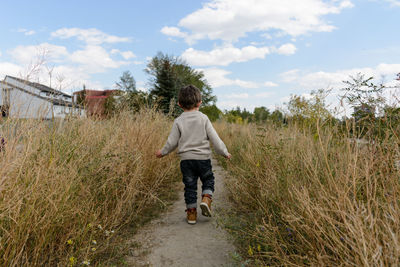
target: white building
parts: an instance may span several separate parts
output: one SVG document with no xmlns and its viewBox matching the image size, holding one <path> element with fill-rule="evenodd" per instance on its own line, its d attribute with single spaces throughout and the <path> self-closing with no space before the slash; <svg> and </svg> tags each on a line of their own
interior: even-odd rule
<svg viewBox="0 0 400 267">
<path fill-rule="evenodd" d="M 10 76 L 6 76 L 4 80 L 0 82 L 0 108 L 2 117 L 21 118 L 39 118 L 43 119 L 62 118 L 70 114 L 78 115 L 79 116 L 83 115 L 84 111 L 81 107 L 77 107 L 73 105 L 71 96 L 67 94 L 44 85 L 27 81 L 22 79 Z"/>
</svg>

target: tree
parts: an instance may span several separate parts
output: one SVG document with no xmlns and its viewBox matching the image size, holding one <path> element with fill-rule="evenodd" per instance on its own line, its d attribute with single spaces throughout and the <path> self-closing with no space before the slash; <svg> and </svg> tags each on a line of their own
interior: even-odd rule
<svg viewBox="0 0 400 267">
<path fill-rule="evenodd" d="M 353 107 L 355 113 L 359 113 L 359 111 L 367 110 L 365 114 L 368 117 L 374 117 L 376 109 L 385 103 L 385 100 L 382 95 L 383 91 L 386 87 L 382 84 L 376 84 L 372 82 L 373 77 L 365 78 L 365 76 L 359 73 L 355 76 L 350 76 L 350 81 L 343 81 L 347 86 L 341 90 L 345 92 L 342 98 L 344 98 L 351 107 Z M 373 112 L 373 114 L 370 113 Z"/>
<path fill-rule="evenodd" d="M 260 107 L 258 107 L 254 108 L 254 118 L 255 122 L 263 122 L 267 120 L 270 114 L 270 112 L 266 107 L 262 106 Z"/>
<path fill-rule="evenodd" d="M 116 85 L 117 89 L 128 92 L 135 93 L 137 92 L 136 87 L 136 82 L 134 78 L 130 72 L 129 71 L 125 71 L 120 78 L 119 82 L 116 82 Z"/>
<path fill-rule="evenodd" d="M 373 83 L 373 77 L 365 78 L 365 75 L 358 73 L 355 77 L 351 76 L 349 81 L 343 81 L 347 86 L 341 90 L 346 93 L 341 97 L 354 109 L 353 115 L 356 125 L 357 135 L 371 137 L 377 133 L 376 116 L 376 111 L 382 111 L 385 100 L 382 94 L 385 87 L 382 83 L 378 84 Z"/>
<path fill-rule="evenodd" d="M 151 87 L 150 90 L 150 95 L 158 99 L 160 109 L 169 114 L 171 106 L 176 110 L 175 115 L 179 114 L 179 108 L 177 108 L 177 99 L 179 91 L 182 87 L 191 84 L 199 88 L 202 94 L 202 98 L 203 106 L 213 105 L 216 101 L 216 97 L 212 95 L 212 89 L 205 78 L 203 72 L 195 70 L 178 57 L 167 55 L 160 52 L 151 59 L 146 68 L 145 72 L 150 75 L 149 82 Z"/>
<path fill-rule="evenodd" d="M 178 93 L 176 84 L 177 82 L 176 76 L 176 72 L 174 69 L 175 62 L 175 58 L 172 58 L 166 55 L 159 54 L 151 60 L 147 67 L 146 72 L 153 77 L 149 80 L 152 84 L 150 95 L 156 97 L 159 103 L 159 107 L 167 114 L 170 110 L 170 104 L 171 100 L 177 102 L 177 93 Z"/>
<path fill-rule="evenodd" d="M 280 123 L 278 124 L 284 123 L 284 116 L 282 112 L 280 110 L 276 109 L 277 110 L 274 110 L 270 116 L 270 118 L 273 122 L 277 124 Z"/>
<path fill-rule="evenodd" d="M 210 120 L 211 121 L 213 122 L 219 119 L 223 113 L 222 113 L 221 109 L 220 111 L 216 105 L 208 105 L 210 106 L 205 106 L 200 108 L 200 111 L 207 115 Z"/>
<path fill-rule="evenodd" d="M 333 116 L 329 110 L 326 102 L 326 98 L 329 94 L 330 90 L 319 89 L 311 92 L 311 97 L 309 98 L 303 97 L 305 96 L 292 95 L 290 100 L 287 104 L 287 108 L 289 112 L 288 120 L 300 126 L 308 129 L 312 131 L 318 131 L 318 125 L 330 125 L 336 121 Z"/>
</svg>

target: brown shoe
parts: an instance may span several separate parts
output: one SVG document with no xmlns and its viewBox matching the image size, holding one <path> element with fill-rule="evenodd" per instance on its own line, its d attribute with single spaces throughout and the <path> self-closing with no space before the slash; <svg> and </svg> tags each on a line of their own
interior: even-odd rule
<svg viewBox="0 0 400 267">
<path fill-rule="evenodd" d="M 188 208 L 190 209 L 186 209 L 187 215 L 187 220 L 188 224 L 196 224 L 197 215 L 197 211 L 196 208 Z"/>
<path fill-rule="evenodd" d="M 211 217 L 211 210 L 212 196 L 208 194 L 204 194 L 202 197 L 202 200 L 200 204 L 200 207 L 202 211 L 202 215 L 207 217 Z"/>
</svg>

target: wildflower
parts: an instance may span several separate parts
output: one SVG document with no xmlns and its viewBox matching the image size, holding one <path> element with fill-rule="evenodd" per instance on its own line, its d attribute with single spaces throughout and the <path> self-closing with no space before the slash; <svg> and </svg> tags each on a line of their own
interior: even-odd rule
<svg viewBox="0 0 400 267">
<path fill-rule="evenodd" d="M 90 261 L 88 260 L 86 260 L 82 262 L 82 264 L 87 266 L 90 265 Z"/>
<path fill-rule="evenodd" d="M 72 256 L 69 258 L 69 260 L 70 266 L 74 266 L 76 262 L 76 258 Z"/>
<path fill-rule="evenodd" d="M 97 227 L 99 228 L 97 229 L 103 230 L 103 228 L 99 223 Z"/>
<path fill-rule="evenodd" d="M 112 235 L 114 232 L 114 230 L 111 230 Z"/>
<path fill-rule="evenodd" d="M 261 247 L 259 243 L 257 246 L 257 251 L 260 252 L 261 251 Z"/>
<path fill-rule="evenodd" d="M 92 228 L 93 226 L 92 222 L 91 224 L 90 222 L 88 225 L 89 228 Z"/>
<path fill-rule="evenodd" d="M 96 240 L 92 240 L 92 242 L 95 246 L 97 243 L 97 241 Z"/>
<path fill-rule="evenodd" d="M 250 245 L 249 244 L 248 254 L 249 256 L 253 256 L 253 251 Z"/>
<path fill-rule="evenodd" d="M 96 248 L 94 246 L 91 250 L 92 252 L 96 251 Z"/>
<path fill-rule="evenodd" d="M 73 243 L 73 242 L 70 238 L 67 242 L 68 245 L 72 245 Z"/>
<path fill-rule="evenodd" d="M 260 162 L 257 162 L 256 167 L 260 167 Z"/>
</svg>

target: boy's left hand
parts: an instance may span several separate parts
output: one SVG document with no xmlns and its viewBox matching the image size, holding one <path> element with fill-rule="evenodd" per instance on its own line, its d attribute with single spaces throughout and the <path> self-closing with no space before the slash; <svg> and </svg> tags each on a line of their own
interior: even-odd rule
<svg viewBox="0 0 400 267">
<path fill-rule="evenodd" d="M 155 154 L 157 158 L 162 158 L 163 156 L 160 149 L 159 151 L 158 149 L 158 152 L 157 150 Z"/>
</svg>

